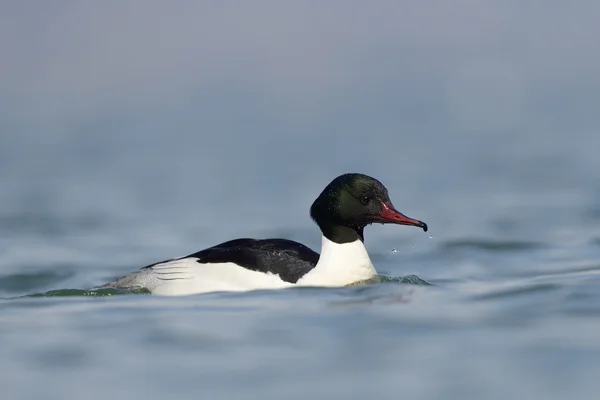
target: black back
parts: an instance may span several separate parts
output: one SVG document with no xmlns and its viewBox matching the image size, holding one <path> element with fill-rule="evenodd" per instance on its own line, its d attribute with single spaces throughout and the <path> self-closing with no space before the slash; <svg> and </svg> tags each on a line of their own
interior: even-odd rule
<svg viewBox="0 0 600 400">
<path fill-rule="evenodd" d="M 221 263 L 232 262 L 250 270 L 276 274 L 284 281 L 295 283 L 304 275 L 315 267 L 320 255 L 303 244 L 285 239 L 257 239 L 245 238 L 228 241 L 192 254 L 184 258 L 198 258 L 197 262 L 202 264 L 209 263 Z"/>
</svg>

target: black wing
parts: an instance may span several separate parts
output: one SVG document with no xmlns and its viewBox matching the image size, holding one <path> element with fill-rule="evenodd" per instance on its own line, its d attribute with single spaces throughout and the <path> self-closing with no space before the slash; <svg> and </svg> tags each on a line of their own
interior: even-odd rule
<svg viewBox="0 0 600 400">
<path fill-rule="evenodd" d="M 315 266 L 319 258 L 319 254 L 302 244 L 294 241 L 283 239 L 255 239 L 243 238 L 222 243 L 182 258 L 198 258 L 198 263 L 222 263 L 231 262 L 251 270 L 276 274 L 284 281 L 295 283 Z"/>
</svg>

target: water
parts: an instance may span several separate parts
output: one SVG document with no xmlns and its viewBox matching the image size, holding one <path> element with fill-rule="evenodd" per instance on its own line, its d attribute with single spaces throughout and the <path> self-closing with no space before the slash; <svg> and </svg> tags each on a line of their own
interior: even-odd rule
<svg viewBox="0 0 600 400">
<path fill-rule="evenodd" d="M 215 6 L 130 6 L 3 7 L 0 27 L 18 32 L 5 34 L 0 103 L 0 382 L 2 399 L 217 398 L 537 399 L 596 398 L 600 390 L 600 134 L 594 106 L 599 104 L 596 55 L 588 51 L 600 33 L 592 5 L 548 5 L 541 19 L 539 5 L 497 2 L 448 6 L 445 2 L 378 11 L 369 5 L 354 8 L 321 4 L 307 10 L 253 5 L 238 12 Z M 427 223 L 430 230 L 374 224 L 365 229 L 366 245 L 381 277 L 366 284 L 340 288 L 304 288 L 163 298 L 140 292 L 89 289 L 150 263 L 190 253 L 238 237 L 286 237 L 319 249 L 320 234 L 307 215 L 311 202 L 331 179 L 344 172 L 363 172 L 383 181 L 397 210 Z"/>
<path fill-rule="evenodd" d="M 428 176 L 436 177 L 435 168 L 417 167 L 417 178 L 384 179 L 397 208 L 430 224 L 433 237 L 410 227 L 372 225 L 366 229 L 366 243 L 380 274 L 390 277 L 367 285 L 329 289 L 308 288 L 242 293 L 219 293 L 168 299 L 118 290 L 85 290 L 150 262 L 189 252 L 228 238 L 247 235 L 291 237 L 318 248 L 319 236 L 306 214 L 307 204 L 295 205 L 289 179 L 270 183 L 224 204 L 181 206 L 179 199 L 164 198 L 159 205 L 142 204 L 133 211 L 126 197 L 148 189 L 133 182 L 125 190 L 121 184 L 130 180 L 127 176 L 101 189 L 124 199 L 120 215 L 104 210 L 93 193 L 99 192 L 83 173 L 55 181 L 51 190 L 12 181 L 21 196 L 34 196 L 34 201 L 9 203 L 3 212 L 0 236 L 3 253 L 0 280 L 0 358 L 2 387 L 8 398 L 139 397 L 192 396 L 298 398 L 329 396 L 340 398 L 395 398 L 400 394 L 430 398 L 508 398 L 557 398 L 594 393 L 600 386 L 596 378 L 600 356 L 600 239 L 598 210 L 591 201 L 598 188 L 593 180 L 568 195 L 559 196 L 571 180 L 552 180 L 552 186 L 530 189 L 540 182 L 534 173 L 529 186 L 517 181 L 492 193 L 471 173 L 453 174 L 451 187 L 431 184 Z M 78 185 L 86 189 L 79 201 L 91 210 L 75 210 L 42 201 Z M 325 170 L 311 192 L 300 194 L 307 202 L 330 177 Z M 253 215 L 266 204 L 261 226 Z M 478 171 L 477 160 L 465 164 L 465 171 Z M 498 188 L 504 171 L 487 182 Z M 571 176 L 588 172 L 574 164 Z M 489 157 L 504 157 L 489 147 Z M 279 190 L 292 194 L 280 201 Z M 236 202 L 233 219 L 226 216 Z M 192 168 L 185 179 L 192 179 L 196 172 Z M 412 180 L 410 190 L 404 188 L 406 180 Z"/>
</svg>

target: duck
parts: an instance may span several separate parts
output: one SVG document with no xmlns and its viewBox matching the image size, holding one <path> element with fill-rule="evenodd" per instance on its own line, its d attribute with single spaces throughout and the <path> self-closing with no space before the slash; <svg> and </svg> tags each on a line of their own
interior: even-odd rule
<svg viewBox="0 0 600 400">
<path fill-rule="evenodd" d="M 243 238 L 227 241 L 183 257 L 175 258 L 151 264 L 99 287 L 129 290 L 143 290 L 155 295 L 173 296 L 215 292 L 221 292 L 280 289 L 298 286 L 335 287 L 345 286 L 372 279 L 378 275 L 364 244 L 364 227 L 374 223 L 403 225 L 419 227 L 426 232 L 428 228 L 425 222 L 408 217 L 396 210 L 389 197 L 387 188 L 375 178 L 359 173 L 346 173 L 335 178 L 327 185 L 310 207 L 310 216 L 322 233 L 321 254 L 298 242 L 281 238 L 258 239 Z"/>
</svg>

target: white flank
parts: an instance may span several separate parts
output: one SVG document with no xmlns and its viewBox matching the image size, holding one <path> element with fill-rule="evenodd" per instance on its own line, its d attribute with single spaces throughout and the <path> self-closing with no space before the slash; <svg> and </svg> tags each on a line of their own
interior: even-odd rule
<svg viewBox="0 0 600 400">
<path fill-rule="evenodd" d="M 340 244 L 331 241 L 323 235 L 321 253 L 317 265 L 297 282 L 298 285 L 315 286 L 342 286 L 371 278 L 377 274 L 368 254 L 363 242 L 359 240 L 353 242 Z"/>
<path fill-rule="evenodd" d="M 233 263 L 218 263 L 206 264 L 198 263 L 196 258 L 187 258 L 154 265 L 149 271 L 152 276 L 146 283 L 145 287 L 149 289 L 152 294 L 163 295 L 183 295 L 222 291 L 242 291 L 262 289 L 275 289 L 293 286 L 293 284 L 281 280 L 278 275 L 254 271 L 239 266 Z"/>
</svg>

